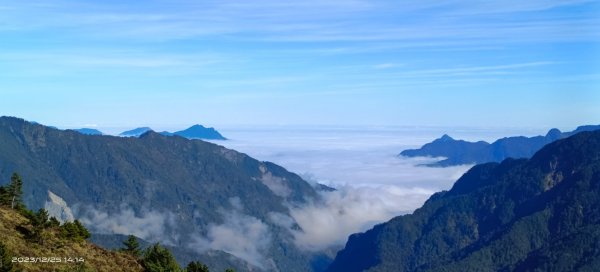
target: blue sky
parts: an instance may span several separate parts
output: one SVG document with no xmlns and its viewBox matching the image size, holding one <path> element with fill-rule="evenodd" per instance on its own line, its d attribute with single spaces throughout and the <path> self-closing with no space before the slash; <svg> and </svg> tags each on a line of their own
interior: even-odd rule
<svg viewBox="0 0 600 272">
<path fill-rule="evenodd" d="M 596 1 L 562 0 L 500 1 L 400 1 L 322 0 L 284 1 L 266 0 L 200 1 L 182 0 L 160 1 L 0 1 L 0 114 L 16 116 L 58 126 L 103 126 L 174 125 L 200 123 L 213 126 L 231 125 L 382 125 L 487 126 L 552 127 L 571 129 L 579 124 L 600 124 L 600 3 Z"/>
</svg>

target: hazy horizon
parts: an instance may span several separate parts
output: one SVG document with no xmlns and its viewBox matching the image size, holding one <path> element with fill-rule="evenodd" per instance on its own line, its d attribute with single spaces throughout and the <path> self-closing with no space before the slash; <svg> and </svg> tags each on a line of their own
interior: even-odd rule
<svg viewBox="0 0 600 272">
<path fill-rule="evenodd" d="M 362 124 L 347 125 L 341 124 L 244 124 L 210 124 L 199 121 L 185 124 L 176 122 L 172 124 L 155 124 L 148 122 L 143 122 L 138 124 L 122 125 L 75 124 L 45 123 L 25 118 L 21 116 L 5 115 L 3 116 L 21 118 L 29 122 L 34 122 L 42 125 L 54 127 L 62 130 L 87 128 L 99 130 L 106 135 L 118 136 L 121 132 L 138 128 L 148 127 L 157 132 L 167 131 L 172 132 L 186 129 L 194 125 L 202 125 L 206 127 L 211 127 L 224 134 L 227 137 L 228 132 L 249 131 L 272 131 L 290 132 L 297 131 L 302 132 L 314 130 L 319 131 L 327 130 L 331 131 L 358 130 L 376 130 L 386 131 L 393 130 L 416 131 L 435 131 L 440 135 L 447 134 L 458 139 L 470 140 L 471 141 L 478 140 L 493 141 L 500 137 L 521 136 L 532 137 L 530 136 L 544 135 L 551 129 L 556 128 L 564 132 L 571 131 L 580 126 L 589 125 L 598 125 L 599 123 L 585 123 L 566 126 L 500 126 L 491 124 L 486 126 L 434 125 L 384 125 Z M 481 138 L 468 137 L 468 135 L 477 135 L 472 132 L 480 132 Z"/>
</svg>

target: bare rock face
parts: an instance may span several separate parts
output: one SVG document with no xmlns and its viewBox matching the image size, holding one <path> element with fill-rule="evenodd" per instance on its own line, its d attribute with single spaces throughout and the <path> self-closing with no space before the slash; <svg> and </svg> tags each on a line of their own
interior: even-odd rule
<svg viewBox="0 0 600 272">
<path fill-rule="evenodd" d="M 73 221 L 74 217 L 73 213 L 71 209 L 66 202 L 59 196 L 53 193 L 52 191 L 48 190 L 48 199 L 45 203 L 44 208 L 48 211 L 49 215 L 54 217 L 58 219 L 62 223 L 69 221 Z"/>
</svg>

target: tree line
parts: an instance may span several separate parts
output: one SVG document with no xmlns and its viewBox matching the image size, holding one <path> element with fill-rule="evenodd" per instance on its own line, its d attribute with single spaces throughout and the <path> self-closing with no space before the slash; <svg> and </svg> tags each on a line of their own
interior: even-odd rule
<svg viewBox="0 0 600 272">
<path fill-rule="evenodd" d="M 124 247 L 120 249 L 120 251 L 131 255 L 139 260 L 146 271 L 151 272 L 176 271 L 187 272 L 209 272 L 208 266 L 198 261 L 192 261 L 183 269 L 181 268 L 172 254 L 169 250 L 158 243 L 156 243 L 144 250 L 141 249 L 137 237 L 133 235 L 129 235 L 127 239 L 123 243 Z M 225 270 L 225 272 L 236 272 L 231 268 Z"/>
</svg>

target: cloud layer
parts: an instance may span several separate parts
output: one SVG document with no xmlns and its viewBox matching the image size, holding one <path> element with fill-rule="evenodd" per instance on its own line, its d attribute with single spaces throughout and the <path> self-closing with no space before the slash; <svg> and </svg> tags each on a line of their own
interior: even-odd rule
<svg viewBox="0 0 600 272">
<path fill-rule="evenodd" d="M 187 246 L 201 254 L 209 250 L 220 250 L 233 255 L 259 268 L 266 268 L 269 264 L 269 259 L 264 256 L 264 252 L 271 245 L 271 233 L 268 226 L 264 222 L 257 218 L 242 213 L 242 205 L 238 198 L 231 199 L 234 209 L 229 211 L 222 210 L 223 222 L 219 224 L 214 223 L 209 225 L 205 235 L 195 235 Z"/>
<path fill-rule="evenodd" d="M 220 143 L 261 159 L 272 161 L 300 174 L 306 181 L 323 183 L 336 188 L 334 192 L 321 192 L 322 201 L 316 201 L 303 206 L 290 206 L 290 216 L 277 213 L 270 214 L 270 222 L 286 228 L 293 234 L 295 244 L 303 250 L 314 251 L 343 246 L 350 234 L 367 230 L 377 223 L 381 223 L 401 214 L 409 213 L 420 206 L 434 192 L 450 188 L 454 181 L 468 169 L 470 165 L 444 168 L 433 168 L 417 166 L 436 160 L 432 158 L 407 158 L 395 156 L 403 149 L 420 145 L 442 135 L 446 131 L 435 129 L 406 129 L 366 128 L 361 129 L 333 128 L 327 129 L 267 130 L 225 131 L 232 141 Z M 506 135 L 507 131 L 481 131 L 457 130 L 450 134 L 466 138 L 491 140 L 499 135 Z"/>
<path fill-rule="evenodd" d="M 291 209 L 291 216 L 302 230 L 291 230 L 294 235 L 296 245 L 300 248 L 311 251 L 317 251 L 337 246 L 343 246 L 350 234 L 364 231 L 376 224 L 387 221 L 391 218 L 411 211 L 414 207 L 422 204 L 433 192 L 418 188 L 403 188 L 395 186 L 385 186 L 376 188 L 364 187 L 343 187 L 334 192 L 327 192 L 322 194 L 324 203 L 313 203 L 306 206 Z"/>
</svg>

